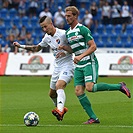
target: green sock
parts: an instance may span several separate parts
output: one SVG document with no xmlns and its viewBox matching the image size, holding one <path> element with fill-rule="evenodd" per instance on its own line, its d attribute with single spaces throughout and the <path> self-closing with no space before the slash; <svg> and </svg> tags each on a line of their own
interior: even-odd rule
<svg viewBox="0 0 133 133">
<path fill-rule="evenodd" d="M 85 93 L 79 96 L 77 96 L 82 106 L 86 112 L 89 116 L 91 118 L 96 119 L 97 118 L 93 111 L 91 107 L 91 104 Z"/>
<path fill-rule="evenodd" d="M 99 84 L 94 84 L 93 89 L 92 87 L 92 92 L 103 91 L 109 91 L 120 90 L 121 85 L 119 84 L 113 84 L 101 83 L 97 83 Z"/>
</svg>

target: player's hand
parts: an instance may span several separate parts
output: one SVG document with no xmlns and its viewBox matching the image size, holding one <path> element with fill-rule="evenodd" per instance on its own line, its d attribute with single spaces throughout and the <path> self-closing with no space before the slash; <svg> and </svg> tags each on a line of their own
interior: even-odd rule
<svg viewBox="0 0 133 133">
<path fill-rule="evenodd" d="M 75 56 L 74 59 L 74 63 L 76 64 L 81 60 L 81 56 Z"/>
<path fill-rule="evenodd" d="M 59 52 L 56 56 L 56 58 L 60 58 L 65 56 L 67 55 L 63 52 Z"/>
<path fill-rule="evenodd" d="M 58 50 L 60 50 L 64 49 L 64 45 L 59 45 L 58 48 Z"/>
<path fill-rule="evenodd" d="M 20 46 L 21 45 L 17 42 L 13 42 L 13 45 L 19 48 Z"/>
</svg>

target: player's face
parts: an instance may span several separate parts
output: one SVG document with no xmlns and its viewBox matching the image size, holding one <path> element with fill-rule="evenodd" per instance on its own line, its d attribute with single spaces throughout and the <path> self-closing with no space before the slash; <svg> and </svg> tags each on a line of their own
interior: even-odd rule
<svg viewBox="0 0 133 133">
<path fill-rule="evenodd" d="M 75 17 L 72 13 L 71 11 L 67 11 L 65 14 L 65 16 L 66 20 L 69 25 L 73 25 L 72 24 L 76 18 Z"/>
<path fill-rule="evenodd" d="M 51 35 L 52 31 L 52 24 L 47 22 L 48 21 L 42 21 L 44 22 L 40 23 L 40 25 L 43 31 L 49 35 Z"/>
</svg>

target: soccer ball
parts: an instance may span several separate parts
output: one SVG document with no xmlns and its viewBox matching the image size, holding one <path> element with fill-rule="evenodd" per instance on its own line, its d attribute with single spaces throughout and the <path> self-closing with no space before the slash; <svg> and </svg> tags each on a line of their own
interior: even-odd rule
<svg viewBox="0 0 133 133">
<path fill-rule="evenodd" d="M 37 126 L 39 122 L 39 116 L 34 112 L 29 112 L 25 114 L 24 117 L 24 124 L 27 126 Z"/>
</svg>

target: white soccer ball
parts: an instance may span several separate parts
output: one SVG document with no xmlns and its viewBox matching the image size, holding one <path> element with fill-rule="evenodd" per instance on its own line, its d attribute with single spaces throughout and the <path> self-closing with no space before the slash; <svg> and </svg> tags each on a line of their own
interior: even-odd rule
<svg viewBox="0 0 133 133">
<path fill-rule="evenodd" d="M 39 122 L 39 116 L 34 112 L 29 112 L 25 114 L 24 117 L 24 124 L 27 126 L 37 126 Z"/>
</svg>

